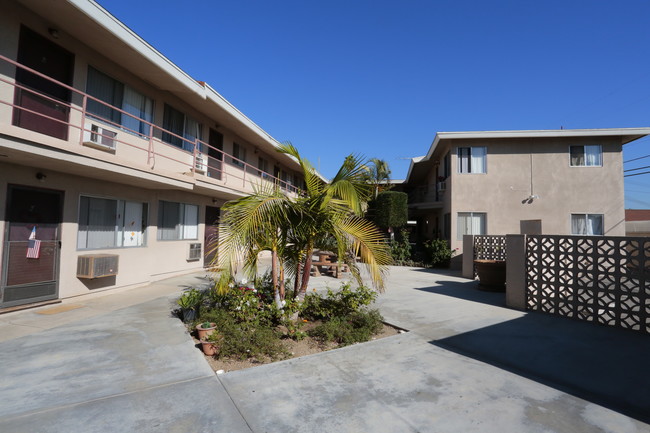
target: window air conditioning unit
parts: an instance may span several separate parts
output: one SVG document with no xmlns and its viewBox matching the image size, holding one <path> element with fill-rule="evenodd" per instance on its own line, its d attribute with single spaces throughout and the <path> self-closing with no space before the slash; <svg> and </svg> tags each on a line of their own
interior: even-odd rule
<svg viewBox="0 0 650 433">
<path fill-rule="evenodd" d="M 440 192 L 444 192 L 446 189 L 446 181 L 441 181 L 437 183 L 437 190 Z"/>
<path fill-rule="evenodd" d="M 108 130 L 94 123 L 92 124 L 86 125 L 84 132 L 83 144 L 87 146 L 107 151 L 115 151 L 116 147 L 116 132 Z"/>
<path fill-rule="evenodd" d="M 205 173 L 207 169 L 207 167 L 203 154 L 198 154 L 196 155 L 195 164 L 195 170 L 196 172 Z"/>
<path fill-rule="evenodd" d="M 77 278 L 92 279 L 117 275 L 118 271 L 118 255 L 106 254 L 97 254 L 93 255 L 84 255 L 78 256 L 77 269 Z"/>
<path fill-rule="evenodd" d="M 201 243 L 190 243 L 187 258 L 188 261 L 196 261 L 201 259 L 202 246 Z"/>
</svg>

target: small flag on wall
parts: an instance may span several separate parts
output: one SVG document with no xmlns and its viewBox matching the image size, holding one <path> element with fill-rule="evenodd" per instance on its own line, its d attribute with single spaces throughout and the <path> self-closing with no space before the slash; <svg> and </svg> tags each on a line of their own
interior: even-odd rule
<svg viewBox="0 0 650 433">
<path fill-rule="evenodd" d="M 40 249 L 41 241 L 36 239 L 36 227 L 34 226 L 30 236 L 29 235 L 28 244 L 26 258 L 37 259 L 40 257 Z"/>
</svg>

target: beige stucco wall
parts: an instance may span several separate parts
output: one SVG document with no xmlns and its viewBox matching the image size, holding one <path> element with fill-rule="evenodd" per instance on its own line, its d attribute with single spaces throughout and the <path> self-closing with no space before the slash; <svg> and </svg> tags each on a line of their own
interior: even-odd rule
<svg viewBox="0 0 650 433">
<path fill-rule="evenodd" d="M 0 163 L 0 211 L 4 216 L 6 205 L 6 194 L 8 185 L 13 184 L 64 191 L 63 214 L 63 221 L 60 234 L 61 244 L 59 272 L 59 297 L 65 298 L 95 291 L 138 285 L 168 276 L 203 269 L 203 261 L 186 261 L 189 244 L 195 242 L 203 243 L 204 231 L 205 206 L 221 206 L 223 201 L 212 202 L 212 198 L 182 191 L 160 191 L 143 189 L 133 186 L 70 175 L 61 172 L 49 171 L 44 182 L 39 182 L 34 175 L 39 171 L 33 168 L 4 163 Z M 80 195 L 145 202 L 148 206 L 148 226 L 146 230 L 146 245 L 141 247 L 77 250 L 78 212 Z M 157 221 L 159 200 L 174 201 L 199 205 L 199 233 L 197 240 L 157 241 Z M 100 278 L 95 280 L 80 279 L 76 277 L 77 257 L 86 254 L 119 254 L 119 273 L 115 279 Z M 4 235 L 5 224 L 4 217 L 0 223 L 0 228 Z"/>
<path fill-rule="evenodd" d="M 604 214 L 604 234 L 614 236 L 625 235 L 624 214 L 624 192 L 620 138 L 595 138 L 548 139 L 454 140 L 452 150 L 451 196 L 452 248 L 462 248 L 462 241 L 457 239 L 457 216 L 459 212 L 486 212 L 487 234 L 519 234 L 521 220 L 542 220 L 542 234 L 571 234 L 570 214 L 575 213 Z M 458 174 L 456 149 L 460 146 L 487 146 L 487 174 Z M 569 145 L 600 144 L 603 151 L 603 167 L 570 167 Z M 530 202 L 526 199 L 531 195 L 540 196 Z"/>
</svg>

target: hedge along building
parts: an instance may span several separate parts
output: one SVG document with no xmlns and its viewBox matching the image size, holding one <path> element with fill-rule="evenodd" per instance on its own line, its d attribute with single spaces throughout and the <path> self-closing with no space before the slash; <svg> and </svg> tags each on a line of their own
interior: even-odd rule
<svg viewBox="0 0 650 433">
<path fill-rule="evenodd" d="M 303 181 L 299 165 L 292 159 L 276 152 L 277 142 L 205 83 L 194 80 L 95 2 L 87 0 L 44 2 L 40 0 L 0 0 L 0 172 L 0 231 L 3 235 L 0 283 L 0 309 L 120 287 L 132 287 L 177 274 L 198 270 L 213 259 L 205 245 L 216 235 L 213 223 L 217 220 L 220 206 L 226 201 L 252 192 L 255 185 L 274 183 L 294 195 Z"/>
</svg>

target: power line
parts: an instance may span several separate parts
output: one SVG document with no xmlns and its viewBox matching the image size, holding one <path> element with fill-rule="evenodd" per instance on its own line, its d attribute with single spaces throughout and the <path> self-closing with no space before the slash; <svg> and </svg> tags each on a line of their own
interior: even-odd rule
<svg viewBox="0 0 650 433">
<path fill-rule="evenodd" d="M 650 171 L 645 172 L 632 174 L 624 175 L 624 177 L 629 177 L 641 175 L 648 174 L 650 174 Z"/>
<path fill-rule="evenodd" d="M 629 160 L 623 162 L 624 164 L 627 163 L 642 159 L 650 157 L 650 154 L 643 156 Z"/>
<path fill-rule="evenodd" d="M 646 166 L 642 167 L 636 168 L 624 170 L 624 172 L 627 172 L 640 170 L 650 168 L 650 166 Z"/>
</svg>

